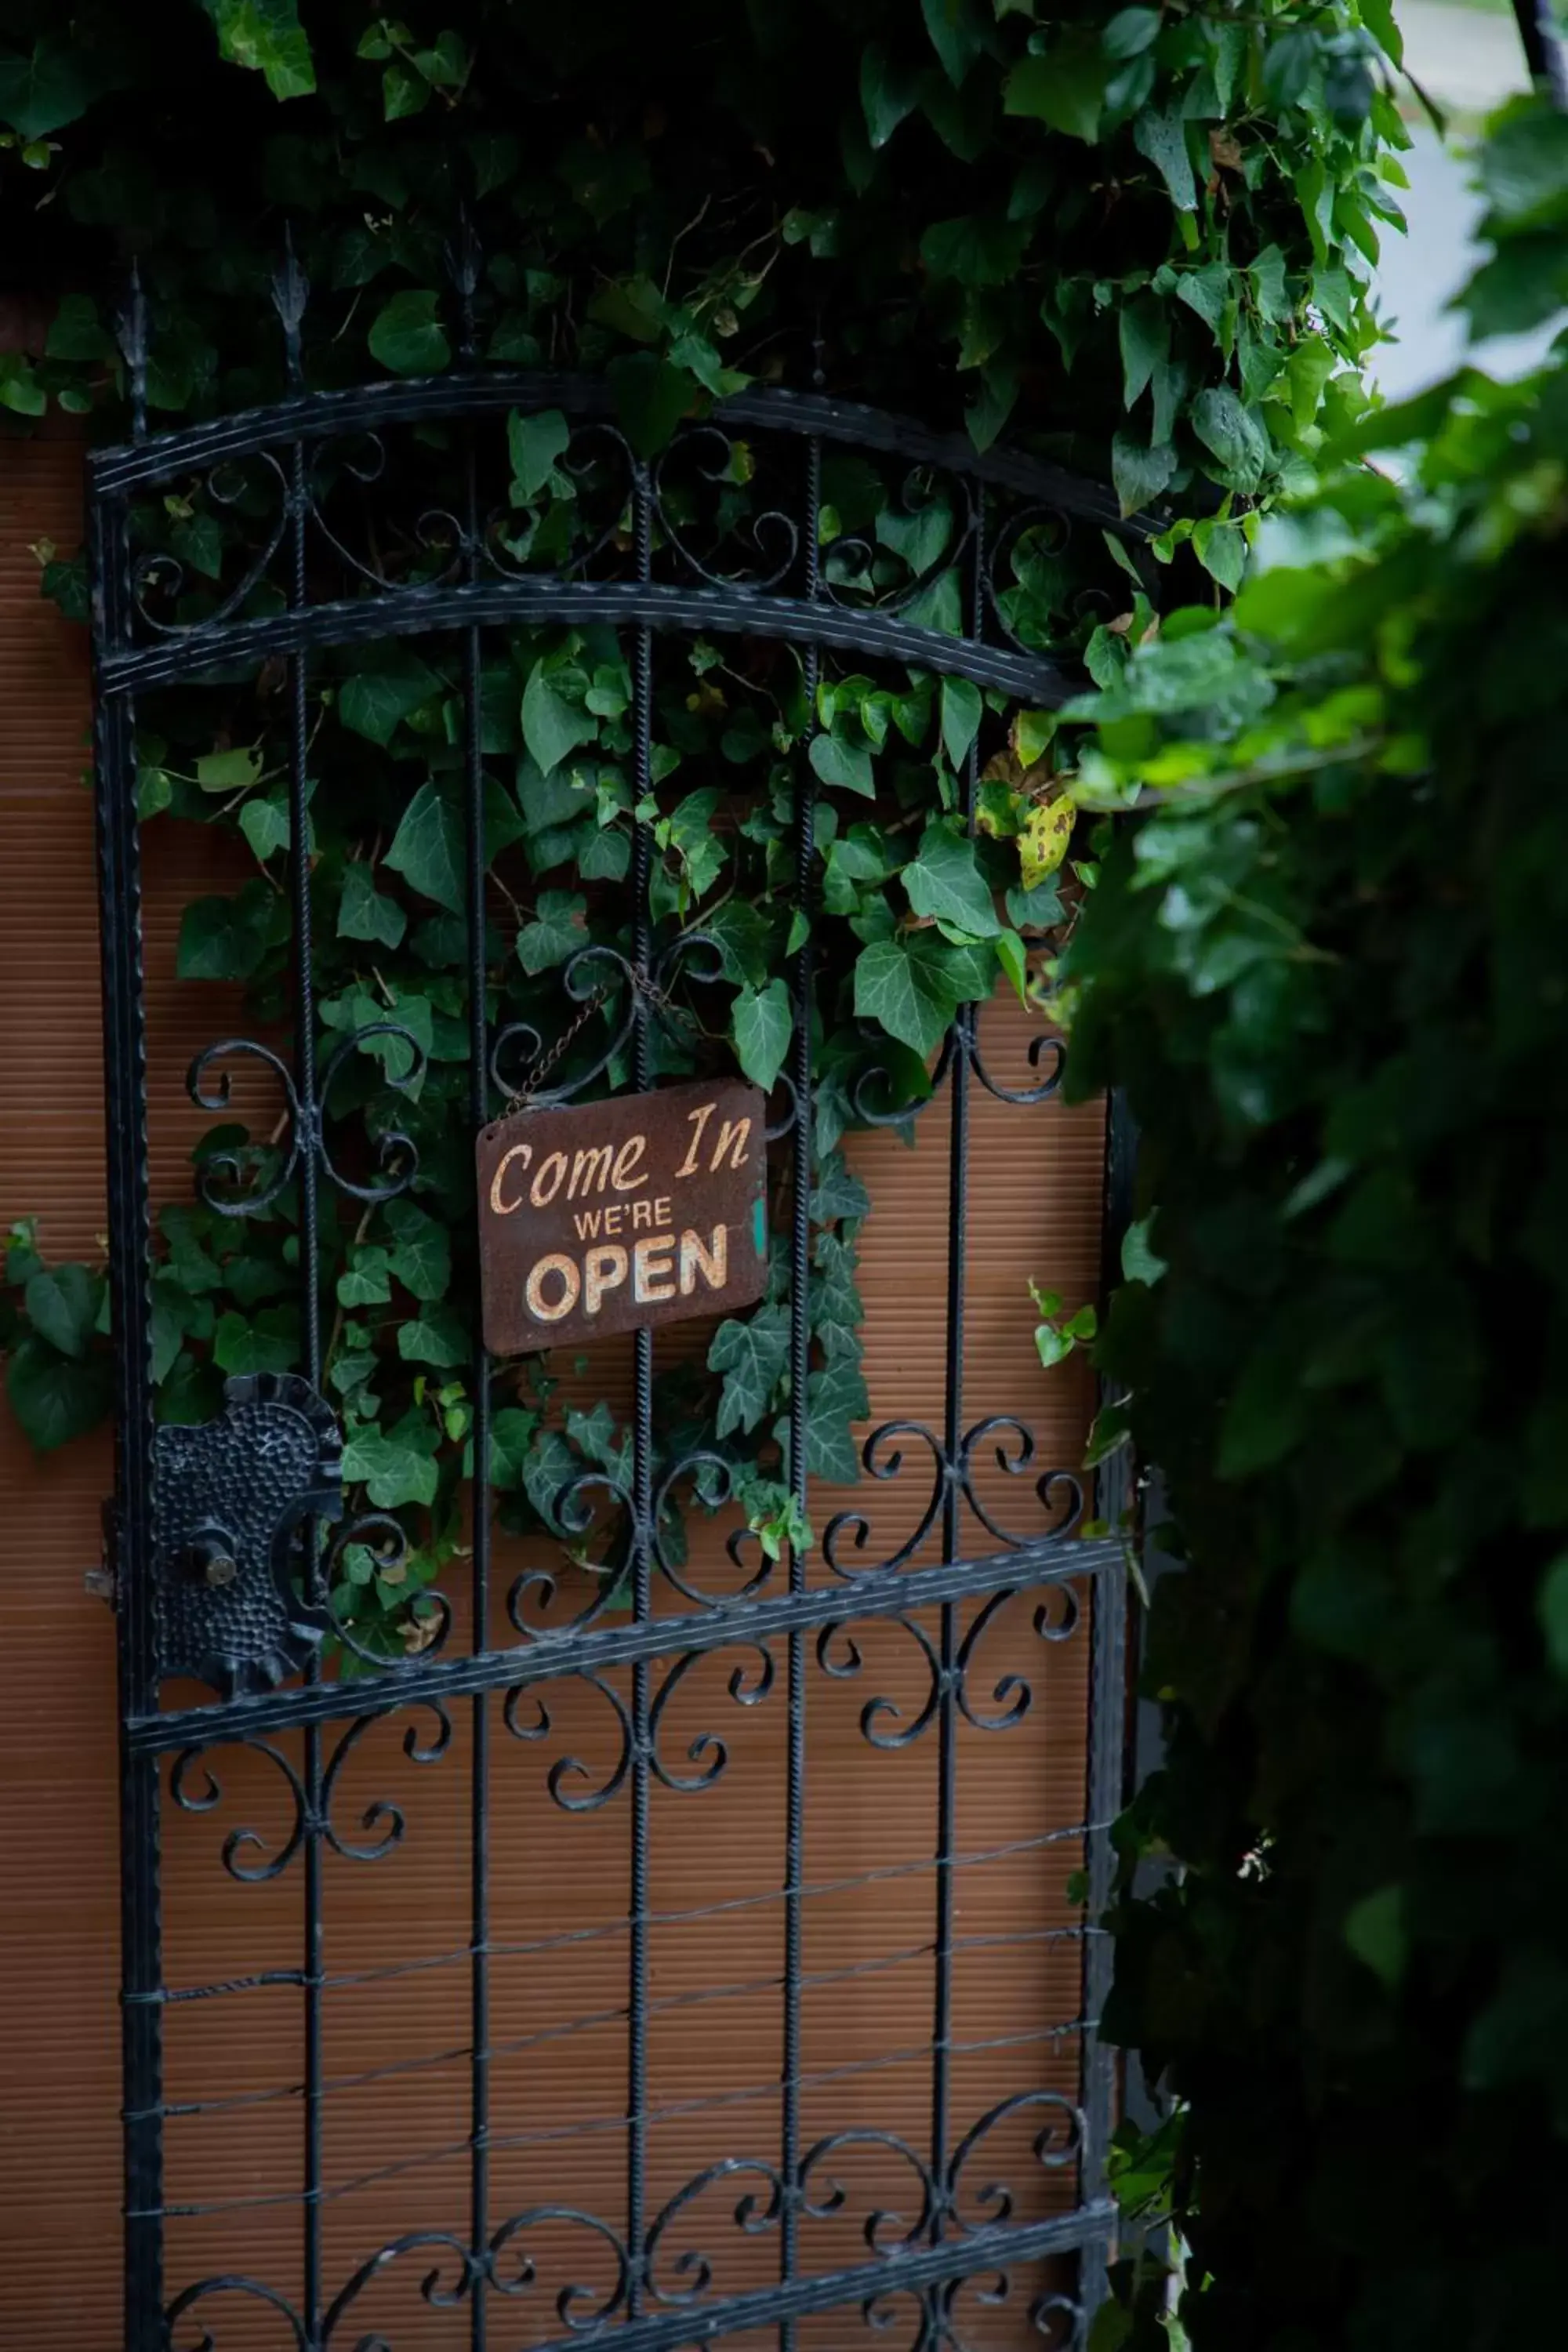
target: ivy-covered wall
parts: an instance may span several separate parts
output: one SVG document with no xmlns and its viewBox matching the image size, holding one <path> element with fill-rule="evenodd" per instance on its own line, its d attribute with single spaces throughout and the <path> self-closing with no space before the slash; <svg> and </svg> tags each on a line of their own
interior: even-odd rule
<svg viewBox="0 0 1568 2352">
<path fill-rule="evenodd" d="M 682 418 L 748 380 L 811 383 L 1033 446 L 1113 480 L 1125 512 L 1170 502 L 1164 555 L 1211 599 L 1237 581 L 1258 505 L 1302 475 L 1326 418 L 1355 413 L 1379 222 L 1397 219 L 1401 128 L 1386 80 L 1397 37 L 1383 6 L 1035 10 L 978 0 L 544 11 L 477 3 L 384 19 L 331 0 L 168 0 L 150 8 L 11 6 L 0 67 L 7 202 L 30 224 L 12 264 L 58 301 L 43 351 L 0 361 L 0 400 L 23 421 L 58 402 L 95 435 L 124 431 L 127 387 L 110 330 L 133 257 L 147 301 L 152 426 L 277 395 L 286 362 L 271 296 L 287 236 L 310 290 L 300 330 L 304 381 L 317 387 L 477 362 L 603 372 L 633 447 L 652 453 Z M 781 963 L 798 939 L 789 848 L 795 776 L 814 719 L 819 819 L 812 1474 L 853 1477 L 852 1423 L 864 1412 L 854 1235 L 868 1204 L 837 1152 L 876 1072 L 879 1110 L 914 1107 L 946 1023 L 1006 977 L 1037 994 L 1058 939 L 1070 814 L 1055 720 L 921 677 L 825 675 L 812 712 L 797 668 L 730 664 L 701 641 L 659 671 L 652 911 L 665 939 L 700 919 L 722 950 L 698 1021 L 662 1033 L 662 1070 L 738 1064 L 771 1084 L 790 1039 Z M 309 729 L 333 783 L 312 813 L 319 991 L 330 1033 L 393 1016 L 426 1059 L 384 1034 L 355 1059 L 339 1114 L 372 1147 L 394 1127 L 415 1137 L 423 1170 L 416 1197 L 328 1231 L 330 1381 L 345 1417 L 348 1477 L 417 1537 L 408 1576 L 384 1590 L 366 1554 L 339 1601 L 371 1648 L 417 1645 L 425 1620 L 411 1595 L 453 1544 L 468 1423 L 468 1336 L 448 1295 L 452 1252 L 468 1244 L 454 679 L 437 659 L 380 652 L 313 672 Z M 574 948 L 620 938 L 632 812 L 626 650 L 607 635 L 522 633 L 493 647 L 484 683 L 492 797 L 491 1017 L 557 1034 L 572 1013 L 560 975 Z M 143 708 L 142 817 L 222 826 L 255 871 L 240 887 L 191 904 L 180 937 L 183 974 L 245 983 L 256 1024 L 285 1011 L 283 698 L 268 672 Z M 206 1413 L 223 1373 L 291 1363 L 298 1346 L 288 1185 L 269 1215 L 236 1223 L 198 1202 L 163 1213 L 154 1349 L 164 1413 Z M 705 1367 L 661 1390 L 661 1448 L 723 1450 L 764 1544 L 796 1537 L 777 1438 L 787 1373 L 778 1297 L 718 1332 Z M 103 1411 L 101 1283 L 94 1269 L 48 1266 L 23 1231 L 8 1257 L 8 1394 L 37 1444 L 60 1444 Z M 872 602 L 924 580 L 922 616 L 951 626 L 958 523 L 944 493 L 849 463 L 826 478 L 822 562 Z M 1017 537 L 1001 591 L 1020 639 L 1110 682 L 1153 621 L 1150 600 L 1109 544 L 1063 551 L 1048 523 Z M 585 1467 L 625 1481 L 626 1441 L 607 1410 L 560 1419 L 543 1368 L 501 1401 L 494 1475 L 519 1526 L 551 1526 L 551 1497 Z M 141 506 L 138 543 L 171 610 L 202 611 L 242 572 L 266 525 L 256 501 L 206 483 Z M 561 415 L 518 413 L 510 442 L 509 526 L 520 561 L 567 560 L 589 531 L 592 479 L 573 464 Z M 272 1144 L 230 1125 L 205 1146 L 207 1179 L 265 1193 L 279 1174 Z M 955 778 L 974 743 L 985 770 L 978 838 L 954 814 Z M 413 531 L 375 552 L 388 577 L 417 578 L 431 551 Z M 46 561 L 45 586 L 79 610 L 80 566 L 63 546 Z M 743 446 L 729 456 L 727 528 L 745 523 L 751 489 Z M 468 319 L 450 285 L 479 255 Z M 420 487 L 442 504 L 441 451 Z"/>
</svg>

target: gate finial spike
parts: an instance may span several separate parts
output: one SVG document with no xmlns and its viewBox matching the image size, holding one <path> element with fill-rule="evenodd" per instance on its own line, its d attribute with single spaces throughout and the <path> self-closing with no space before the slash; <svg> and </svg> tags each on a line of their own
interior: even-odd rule
<svg viewBox="0 0 1568 2352">
<path fill-rule="evenodd" d="M 290 223 L 284 223 L 284 258 L 272 279 L 272 299 L 284 332 L 286 370 L 290 391 L 298 391 L 302 383 L 301 324 L 309 297 L 309 280 L 297 258 Z"/>
<path fill-rule="evenodd" d="M 473 364 L 477 352 L 475 299 L 480 271 L 481 249 L 467 200 L 459 204 L 457 233 L 446 248 L 447 268 L 458 299 L 458 357 L 465 368 Z"/>
<path fill-rule="evenodd" d="M 146 438 L 146 385 L 148 346 L 148 310 L 137 257 L 132 257 L 125 300 L 115 321 L 116 341 L 126 365 L 131 403 L 132 439 L 139 444 Z"/>
</svg>

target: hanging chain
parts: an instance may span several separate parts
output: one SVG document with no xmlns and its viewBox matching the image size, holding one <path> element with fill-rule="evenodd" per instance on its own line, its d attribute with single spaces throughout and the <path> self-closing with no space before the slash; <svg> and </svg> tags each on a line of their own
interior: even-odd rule
<svg viewBox="0 0 1568 2352">
<path fill-rule="evenodd" d="M 607 986 L 596 989 L 551 1045 L 524 1071 L 506 1102 L 503 1117 L 531 1108 L 537 1100 L 541 1081 L 554 1068 L 590 1020 L 602 1008 L 609 993 Z M 683 1024 L 698 1039 L 704 1034 L 700 1022 L 689 1009 L 677 1003 L 668 991 L 633 973 L 633 990 L 649 1008 L 674 1023 Z"/>
<path fill-rule="evenodd" d="M 556 1065 L 588 1022 L 602 1006 L 607 993 L 605 988 L 599 988 L 587 998 L 580 1010 L 550 1047 L 545 1050 L 525 1069 L 507 1100 L 503 1117 L 531 1108 L 538 1092 L 540 1083 Z"/>
</svg>

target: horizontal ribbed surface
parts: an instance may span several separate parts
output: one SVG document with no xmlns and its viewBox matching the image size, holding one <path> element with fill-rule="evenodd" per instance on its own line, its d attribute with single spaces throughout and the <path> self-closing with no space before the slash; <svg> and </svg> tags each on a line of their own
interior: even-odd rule
<svg viewBox="0 0 1568 2352">
<path fill-rule="evenodd" d="M 8 1688 L 0 1751 L 10 1802 L 0 1973 L 10 1992 L 0 2194 L 18 2249 L 0 2282 L 0 2336 L 35 2352 L 109 2352 L 119 2342 L 114 1707 L 110 1619 L 80 1591 L 110 1469 L 103 1443 L 37 1465 L 0 1419 L 7 1535 L 0 1580 Z M 326 2281 L 331 2296 L 363 2259 L 403 2231 L 468 2229 L 468 2104 L 470 1710 L 462 1706 L 444 1755 L 424 1766 L 404 1754 L 402 1717 L 374 1726 L 342 1759 L 331 1813 L 342 1843 L 374 1845 L 403 1817 L 403 1837 L 381 1861 L 325 1857 Z M 576 1814 L 551 1801 L 552 1768 L 563 1797 L 603 1789 L 622 1745 L 613 1697 L 565 1682 L 522 1704 L 514 1738 L 491 1702 L 491 2218 L 567 2206 L 625 2228 L 628 1790 Z M 88 703 L 78 639 L 39 604 L 28 540 L 77 537 L 76 451 L 47 441 L 5 449 L 0 516 L 0 669 L 7 749 L 0 778 L 0 1003 L 7 1110 L 0 1135 L 0 1215 L 41 1212 L 51 1254 L 89 1249 L 104 1218 L 90 807 L 79 783 Z M 658 1752 L 672 1775 L 694 1777 L 729 1751 L 710 1787 L 651 1794 L 648 2217 L 706 2165 L 778 2158 L 786 1711 L 783 1644 L 770 1690 L 756 1654 L 723 1652 L 695 1664 L 664 1709 Z M 861 1717 L 884 1738 L 919 1721 L 931 1677 L 916 1636 L 887 1624 L 858 1630 L 859 1672 L 826 1672 L 808 1636 L 803 2139 L 880 2130 L 930 2149 L 936 1729 L 891 1754 L 868 1743 Z M 959 1728 L 956 1847 L 974 1859 L 956 1874 L 953 2038 L 1016 2043 L 952 2058 L 952 2139 L 1009 2094 L 1075 2087 L 1079 1961 L 1064 1892 L 1083 1805 L 1086 1640 L 1041 1643 L 1022 1594 L 978 1635 L 968 1690 L 976 1713 L 1005 1713 L 1009 1674 L 1033 1685 L 1033 1706 L 1013 1729 Z M 1044 1524 L 1032 1483 L 1042 1467 L 1077 1463 L 1090 1398 L 1079 1365 L 1042 1376 L 1031 1345 L 1030 1274 L 1079 1301 L 1096 1285 L 1102 1126 L 1098 1111 L 1008 1108 L 974 1090 L 963 1425 L 1016 1412 L 1037 1432 L 1030 1475 L 1011 1475 L 978 1449 L 976 1491 L 1000 1524 L 1026 1534 Z M 169 2100 L 244 2102 L 167 2123 L 169 2202 L 223 2210 L 170 2220 L 168 2285 L 238 2271 L 300 2291 L 300 1997 L 280 1987 L 177 2004 L 165 2013 Z M 210 1759 L 222 1796 L 202 1813 L 165 1808 L 166 1978 L 177 1988 L 299 1965 L 300 1864 L 267 1884 L 237 1885 L 220 1862 L 230 1833 L 242 1869 L 282 1851 L 293 1815 L 284 1774 L 264 1756 L 231 1749 Z M 851 1147 L 876 1204 L 863 1235 L 868 1377 L 876 1414 L 942 1425 L 949 1112 L 940 1100 L 921 1119 L 916 1150 L 882 1133 Z M 149 831 L 148 962 L 153 1162 L 160 1198 L 184 1195 L 189 1146 L 205 1123 L 183 1095 L 188 1056 L 234 1021 L 228 992 L 173 984 L 179 907 L 242 869 L 199 827 Z M 863 2261 L 870 2213 L 889 2245 L 920 2220 L 921 2183 L 896 2151 L 863 2139 L 819 2166 L 799 2248 L 806 2268 Z M 615 2260 L 587 2225 L 558 2219 L 520 2231 L 501 2267 L 489 2341 L 509 2352 L 559 2331 L 562 2290 L 611 2291 Z M 669 2221 L 655 2271 L 661 2286 L 691 2285 L 681 2255 L 705 2252 L 721 2293 L 777 2275 L 777 2228 L 735 2226 L 742 2196 L 766 2216 L 769 2180 L 742 2170 L 715 2182 Z M 382 2334 L 395 2349 L 468 2346 L 468 2315 L 421 2293 L 439 2249 L 392 2261 L 346 2314 L 335 2343 Z M 1040 2109 L 1005 2118 L 963 2173 L 962 2212 L 981 2219 L 988 2183 L 1012 2180 L 1021 2220 L 1069 2202 L 1073 2182 L 1032 2162 Z M 931 1489 L 930 1449 L 906 1437 L 899 1475 L 813 1498 L 816 1528 L 850 1503 L 868 1519 L 868 1566 L 912 1531 Z M 266 2305 L 229 2294 L 198 2306 L 220 2352 L 294 2352 L 291 2331 Z M 1039 2270 L 993 2308 L 971 2284 L 957 2299 L 968 2343 L 1024 2346 Z M 1026 1084 L 1025 1016 L 1000 1003 L 986 1014 L 984 1048 L 998 1078 Z M 802 2322 L 799 2342 L 823 2350 L 866 2335 L 858 2314 Z M 572 1382 L 625 1405 L 625 1348 Z M 690 1573 L 719 1587 L 728 1576 L 715 1529 L 701 1530 Z M 696 1328 L 658 1342 L 656 1372 L 701 1344 Z M 495 1583 L 545 1556 L 503 1546 Z M 965 1549 L 996 1545 L 970 1517 Z M 573 1570 L 556 1607 L 582 1601 Z"/>
</svg>

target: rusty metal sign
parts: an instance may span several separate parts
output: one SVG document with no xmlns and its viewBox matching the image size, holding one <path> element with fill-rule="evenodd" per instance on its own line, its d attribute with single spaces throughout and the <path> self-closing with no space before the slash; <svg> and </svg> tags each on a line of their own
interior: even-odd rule
<svg viewBox="0 0 1568 2352">
<path fill-rule="evenodd" d="M 484 1344 L 496 1356 L 514 1355 L 731 1310 L 761 1297 L 767 1276 L 764 1097 L 745 1084 L 700 1082 L 594 1104 L 513 1114 L 483 1129 L 476 1143 Z"/>
</svg>

